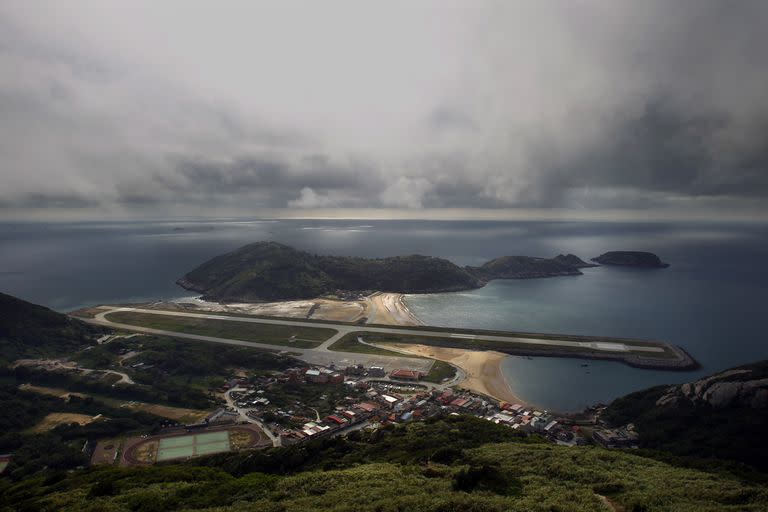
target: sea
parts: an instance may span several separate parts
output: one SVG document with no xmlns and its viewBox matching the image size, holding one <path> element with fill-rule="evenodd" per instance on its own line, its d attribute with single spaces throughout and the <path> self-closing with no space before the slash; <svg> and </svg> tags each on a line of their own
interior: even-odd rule
<svg viewBox="0 0 768 512">
<path fill-rule="evenodd" d="M 460 265 L 479 265 L 495 256 L 514 255 L 552 257 L 560 253 L 573 253 L 586 260 L 609 250 L 641 250 L 654 252 L 672 266 L 665 269 L 634 269 L 603 266 L 584 270 L 581 276 L 525 280 L 495 281 L 480 289 L 463 292 L 406 296 L 407 305 L 425 324 L 456 327 L 628 337 L 667 341 L 682 346 L 702 364 L 700 371 L 678 372 L 635 369 L 620 363 L 558 358 L 508 356 L 502 366 L 511 388 L 525 400 L 540 407 L 558 411 L 576 411 L 651 386 L 683 382 L 733 366 L 768 358 L 766 323 L 768 315 L 768 224 L 756 223 L 509 221 L 422 221 L 221 219 L 201 220 L 52 223 L 0 222 L 0 291 L 65 312 L 89 305 L 175 299 L 190 295 L 173 282 L 206 259 L 252 242 L 272 239 L 313 253 L 373 257 L 416 253 L 444 257 Z"/>
</svg>

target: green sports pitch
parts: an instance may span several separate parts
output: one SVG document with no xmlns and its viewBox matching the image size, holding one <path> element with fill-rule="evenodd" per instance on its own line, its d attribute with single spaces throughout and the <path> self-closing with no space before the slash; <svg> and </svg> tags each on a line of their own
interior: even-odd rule
<svg viewBox="0 0 768 512">
<path fill-rule="evenodd" d="M 229 435 L 229 431 L 217 431 L 204 433 L 164 438 L 160 439 L 157 457 L 157 461 L 162 461 L 230 451 L 231 448 Z"/>
</svg>

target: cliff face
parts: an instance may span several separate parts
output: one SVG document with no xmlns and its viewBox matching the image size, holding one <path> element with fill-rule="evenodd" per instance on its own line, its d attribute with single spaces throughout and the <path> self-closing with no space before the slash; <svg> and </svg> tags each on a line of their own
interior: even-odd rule
<svg viewBox="0 0 768 512">
<path fill-rule="evenodd" d="M 748 368 L 730 370 L 690 383 L 669 387 L 664 394 L 656 402 L 656 406 L 680 406 L 684 404 L 698 406 L 706 405 L 718 409 L 733 407 L 746 407 L 760 409 L 768 409 L 768 364 L 763 369 L 759 366 Z"/>
<path fill-rule="evenodd" d="M 615 400 L 603 413 L 603 418 L 616 425 L 634 423 L 644 447 L 665 450 L 681 455 L 702 457 L 709 456 L 743 462 L 768 471 L 768 444 L 763 440 L 768 429 L 768 360 L 720 372 L 693 382 L 671 386 L 661 386 L 637 392 Z"/>
<path fill-rule="evenodd" d="M 635 267 L 658 268 L 665 268 L 670 265 L 662 262 L 658 256 L 650 252 L 630 251 L 610 251 L 592 259 L 592 261 L 606 265 L 629 266 Z"/>
</svg>

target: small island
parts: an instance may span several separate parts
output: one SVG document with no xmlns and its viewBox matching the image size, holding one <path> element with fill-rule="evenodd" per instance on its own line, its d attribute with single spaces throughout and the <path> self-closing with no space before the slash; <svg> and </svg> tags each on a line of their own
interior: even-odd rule
<svg viewBox="0 0 768 512">
<path fill-rule="evenodd" d="M 661 261 L 657 255 L 649 252 L 635 251 L 610 251 L 590 260 L 603 265 L 627 266 L 631 267 L 654 268 L 668 268 L 670 265 Z"/>
<path fill-rule="evenodd" d="M 478 267 L 461 267 L 443 258 L 419 255 L 372 258 L 315 255 L 275 242 L 257 242 L 207 261 L 177 281 L 183 288 L 204 294 L 203 299 L 221 302 L 253 302 L 313 298 L 342 291 L 374 291 L 400 293 L 435 293 L 467 290 L 481 287 L 495 279 L 524 279 L 581 275 L 579 268 L 594 266 L 573 255 L 560 255 L 552 259 L 523 256 L 506 256 L 494 259 Z"/>
</svg>

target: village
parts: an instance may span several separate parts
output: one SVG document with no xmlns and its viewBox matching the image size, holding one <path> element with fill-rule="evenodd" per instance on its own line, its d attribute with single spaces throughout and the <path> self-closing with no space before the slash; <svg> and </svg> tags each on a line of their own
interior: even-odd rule
<svg viewBox="0 0 768 512">
<path fill-rule="evenodd" d="M 470 414 L 524 433 L 541 435 L 559 444 L 568 445 L 583 444 L 587 442 L 579 426 L 560 422 L 553 414 L 517 403 L 509 403 L 442 384 L 422 383 L 420 372 L 406 369 L 396 369 L 387 374 L 382 367 L 357 365 L 343 368 L 327 367 L 291 368 L 273 376 L 254 379 L 234 378 L 227 382 L 222 390 L 229 406 L 220 410 L 218 418 L 225 417 L 233 423 L 242 420 L 259 423 L 275 441 L 275 446 L 283 446 L 320 438 L 343 434 L 356 429 L 377 429 L 387 425 L 411 422 L 444 415 Z M 337 398 L 322 415 L 314 405 L 295 401 L 287 405 L 273 403 L 271 390 L 286 384 L 336 389 Z M 328 392 L 319 397 L 327 401 Z"/>
</svg>

